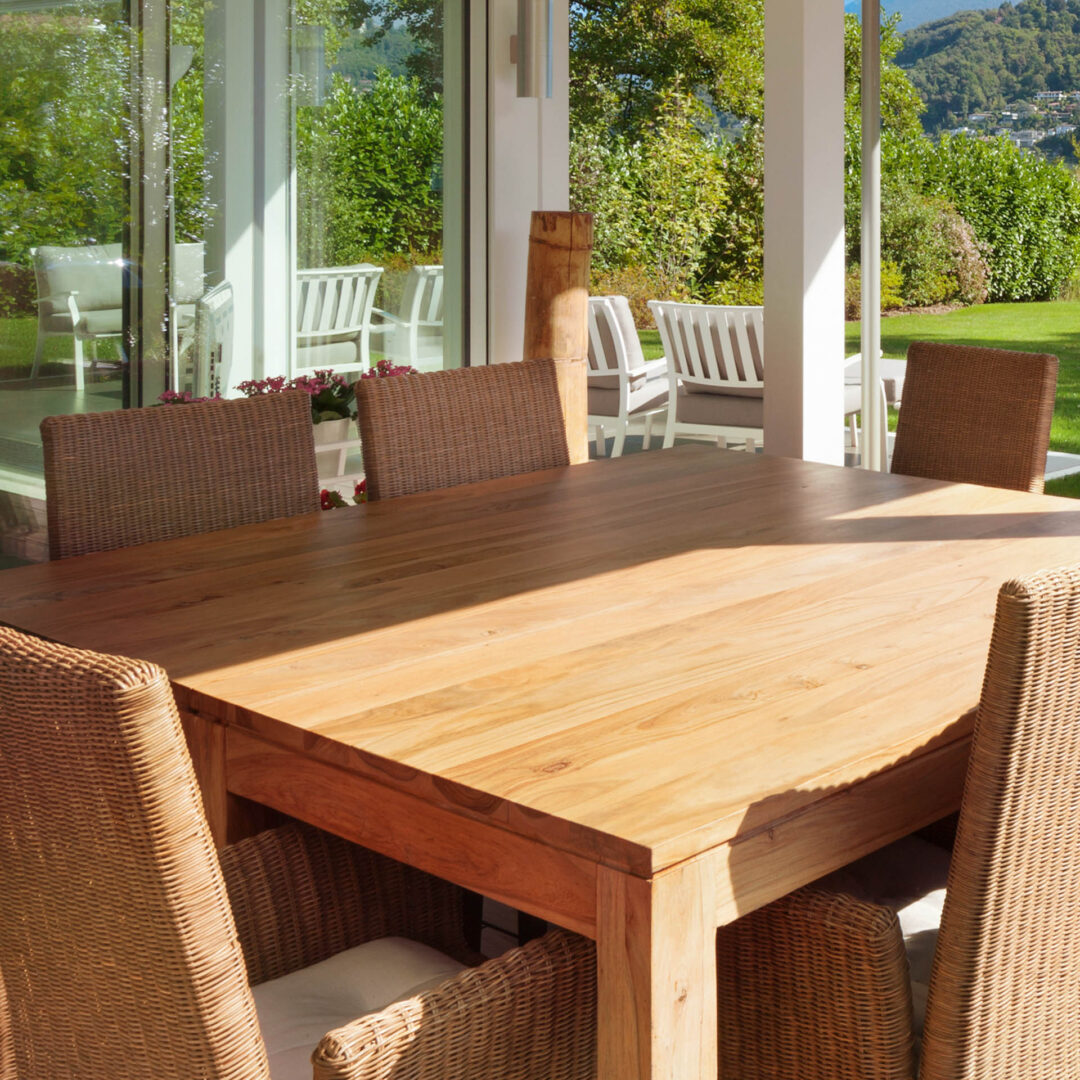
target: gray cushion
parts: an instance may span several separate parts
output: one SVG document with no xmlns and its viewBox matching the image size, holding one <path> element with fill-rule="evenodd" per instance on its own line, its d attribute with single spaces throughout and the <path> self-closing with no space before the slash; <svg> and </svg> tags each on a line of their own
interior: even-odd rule
<svg viewBox="0 0 1080 1080">
<path fill-rule="evenodd" d="M 860 860 L 825 878 L 819 884 L 831 890 L 846 893 L 860 899 L 893 908 L 898 915 L 909 963 L 916 1032 L 921 1036 L 925 1017 L 931 971 L 945 897 L 950 859 L 948 851 L 919 837 L 909 836 Z"/>
<path fill-rule="evenodd" d="M 632 386 L 629 396 L 629 415 L 663 406 L 668 400 L 669 380 L 665 377 L 643 380 Z M 591 380 L 588 389 L 588 415 L 617 417 L 619 413 L 619 390 L 602 387 L 596 387 Z"/>
<path fill-rule="evenodd" d="M 67 314 L 67 305 L 64 295 L 73 292 L 78 292 L 76 299 L 80 312 L 121 308 L 123 274 L 122 249 L 120 243 L 79 247 L 40 246 L 36 250 L 34 261 L 39 298 L 54 297 L 42 305 L 42 314 Z"/>
<path fill-rule="evenodd" d="M 677 405 L 677 422 L 689 424 L 742 427 L 758 429 L 763 427 L 763 398 L 728 394 L 680 392 Z"/>
</svg>

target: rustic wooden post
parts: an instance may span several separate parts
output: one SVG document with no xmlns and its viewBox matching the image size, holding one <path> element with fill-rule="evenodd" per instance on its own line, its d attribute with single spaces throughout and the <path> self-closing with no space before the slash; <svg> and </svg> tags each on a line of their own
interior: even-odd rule
<svg viewBox="0 0 1080 1080">
<path fill-rule="evenodd" d="M 588 296 L 590 264 L 593 241 L 593 215 L 588 213 L 536 211 L 532 214 L 528 263 L 525 320 L 524 359 L 552 358 L 557 361 L 559 385 L 571 464 L 588 460 L 587 404 Z"/>
</svg>

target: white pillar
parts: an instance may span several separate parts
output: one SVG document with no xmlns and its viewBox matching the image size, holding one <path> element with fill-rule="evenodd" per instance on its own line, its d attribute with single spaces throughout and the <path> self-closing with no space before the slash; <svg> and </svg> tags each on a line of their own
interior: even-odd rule
<svg viewBox="0 0 1080 1080">
<path fill-rule="evenodd" d="M 843 8 L 835 0 L 765 0 L 765 339 L 767 372 L 764 404 L 766 453 L 836 464 L 843 464 L 844 253 L 843 206 L 843 107 L 844 103 Z"/>
<path fill-rule="evenodd" d="M 489 186 L 488 305 L 488 362 L 516 361 L 522 359 L 527 258 L 531 213 L 535 210 L 565 210 L 569 208 L 569 92 L 568 0 L 555 0 L 553 15 L 553 98 L 517 98 L 517 68 L 511 63 L 510 38 L 517 33 L 517 5 L 509 0 L 489 0 L 489 105 L 488 182 Z M 472 356 L 472 363 L 483 363 L 482 357 Z"/>
<path fill-rule="evenodd" d="M 255 117 L 256 0 L 231 0 L 227 3 L 205 5 L 205 141 L 209 188 L 214 211 L 206 232 L 206 270 L 208 287 L 228 280 L 234 288 L 234 304 L 231 384 L 263 373 L 253 364 L 254 332 L 255 223 L 256 218 L 254 170 L 262 164 L 256 158 Z"/>
<path fill-rule="evenodd" d="M 881 333 L 880 310 L 881 280 L 881 101 L 880 0 L 862 0 L 862 17 L 861 116 L 862 120 L 861 273 L 862 429 L 862 467 L 882 472 L 886 466 L 882 453 L 885 435 L 881 429 L 883 421 L 880 409 L 880 369 Z"/>
</svg>

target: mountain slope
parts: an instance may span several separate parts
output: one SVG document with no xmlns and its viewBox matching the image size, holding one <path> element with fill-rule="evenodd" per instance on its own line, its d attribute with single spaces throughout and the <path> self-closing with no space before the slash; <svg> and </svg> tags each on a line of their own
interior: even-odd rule
<svg viewBox="0 0 1080 1080">
<path fill-rule="evenodd" d="M 908 31 L 895 62 L 905 69 L 929 107 L 923 122 L 930 131 L 957 124 L 972 111 L 997 109 L 1012 101 L 1030 100 L 1041 90 L 1080 90 L 1080 0 L 1026 0 L 1014 6 L 1008 3 L 993 11 L 965 11 Z"/>
</svg>

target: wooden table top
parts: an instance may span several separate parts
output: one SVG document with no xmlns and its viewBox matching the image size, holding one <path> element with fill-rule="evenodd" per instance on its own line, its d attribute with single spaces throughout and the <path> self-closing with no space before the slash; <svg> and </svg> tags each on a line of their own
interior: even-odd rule
<svg viewBox="0 0 1080 1080">
<path fill-rule="evenodd" d="M 642 876 L 779 820 L 840 787 L 945 741 L 967 738 L 982 676 L 997 589 L 1009 577 L 1077 560 L 1080 505 L 1071 500 L 904 478 L 689 446 L 0 573 L 2 621 L 71 644 L 151 659 L 167 668 L 183 706 L 439 803 Z"/>
</svg>

